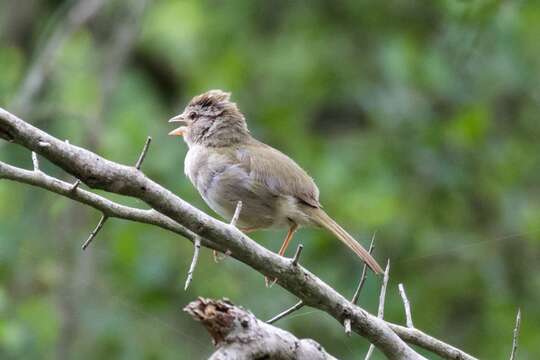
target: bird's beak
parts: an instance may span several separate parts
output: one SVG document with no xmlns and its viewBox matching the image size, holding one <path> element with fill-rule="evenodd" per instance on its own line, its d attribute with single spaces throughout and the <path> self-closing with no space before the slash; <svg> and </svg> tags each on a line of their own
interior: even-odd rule
<svg viewBox="0 0 540 360">
<path fill-rule="evenodd" d="M 177 128 L 168 133 L 168 135 L 173 136 L 183 136 L 185 132 L 186 128 L 186 126 L 181 126 Z M 182 113 L 168 120 L 169 123 L 180 122 L 182 122 L 187 124 L 187 122 Z"/>
<path fill-rule="evenodd" d="M 173 136 L 183 136 L 187 128 L 186 126 L 182 126 L 175 129 L 168 133 L 168 135 Z"/>
<path fill-rule="evenodd" d="M 184 118 L 183 114 L 180 114 L 168 120 L 169 123 L 180 122 L 188 123 L 187 122 L 185 118 Z"/>
</svg>

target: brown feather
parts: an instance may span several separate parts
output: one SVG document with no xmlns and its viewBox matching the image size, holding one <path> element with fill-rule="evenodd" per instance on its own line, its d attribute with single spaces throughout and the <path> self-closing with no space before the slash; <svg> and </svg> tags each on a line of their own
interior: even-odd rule
<svg viewBox="0 0 540 360">
<path fill-rule="evenodd" d="M 383 269 L 364 247 L 363 247 L 348 233 L 321 209 L 314 209 L 310 211 L 312 219 L 319 225 L 327 229 L 359 256 L 377 275 L 383 273 Z"/>
<path fill-rule="evenodd" d="M 289 195 L 295 197 L 311 207 L 318 208 L 321 206 L 319 202 L 319 190 L 313 180 L 297 163 L 281 152 L 259 141 L 252 139 L 248 145 L 242 147 L 239 151 L 239 157 L 246 169 L 254 179 L 263 184 L 271 191 L 277 195 Z"/>
<path fill-rule="evenodd" d="M 238 220 L 240 225 L 255 228 L 284 227 L 293 225 L 322 226 L 331 232 L 361 258 L 376 273 L 382 273 L 382 269 L 369 253 L 350 235 L 321 209 L 319 201 L 319 190 L 313 180 L 298 164 L 281 152 L 253 138 L 249 132 L 245 119 L 235 103 L 230 101 L 230 94 L 219 90 L 212 90 L 193 98 L 184 111 L 183 116 L 187 121 L 184 138 L 190 149 L 185 160 L 185 172 L 211 208 L 226 218 L 230 218 L 234 212 L 238 201 L 243 201 L 243 209 Z"/>
</svg>

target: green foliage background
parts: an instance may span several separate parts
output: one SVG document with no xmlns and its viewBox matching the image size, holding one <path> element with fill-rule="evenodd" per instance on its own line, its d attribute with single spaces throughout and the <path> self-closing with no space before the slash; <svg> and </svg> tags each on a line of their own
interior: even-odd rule
<svg viewBox="0 0 540 360">
<path fill-rule="evenodd" d="M 22 83 L 52 35 L 64 20 L 72 1 L 4 0 L 0 4 L 0 105 L 59 137 L 89 148 L 110 159 L 127 164 L 134 163 L 147 135 L 155 139 L 143 167 L 146 174 L 204 211 L 210 211 L 183 174 L 184 143 L 165 134 L 172 128 L 165 122 L 193 96 L 214 87 L 229 90 L 247 116 L 253 135 L 292 156 L 316 178 L 326 210 L 366 245 L 376 230 L 378 260 L 391 259 L 392 267 L 385 318 L 395 322 L 405 322 L 396 284 L 403 282 L 413 305 L 414 325 L 484 359 L 508 358 L 516 309 L 522 307 L 523 319 L 519 359 L 540 359 L 540 187 L 540 124 L 538 118 L 540 67 L 540 2 L 531 1 L 273 1 L 149 1 L 139 19 L 130 18 L 135 1 L 109 1 L 93 20 L 71 32 L 53 60 L 43 87 L 29 106 L 16 108 Z M 232 259 L 215 265 L 210 251 L 204 249 L 191 287 L 186 293 L 182 287 L 193 249 L 188 241 L 153 227 L 114 220 L 109 222 L 86 253 L 79 248 L 100 217 L 97 212 L 48 192 L 0 180 L 0 357 L 7 359 L 202 359 L 213 351 L 206 332 L 180 309 L 198 296 L 227 297 L 266 319 L 297 301 L 277 286 L 267 290 L 260 275 Z M 362 266 L 355 257 L 322 230 L 302 230 L 295 239 L 305 245 L 302 263 L 348 298 L 352 295 Z M 360 336 L 345 337 L 342 327 L 324 313 L 307 308 L 276 324 L 301 337 L 315 338 L 332 354 L 345 359 L 361 358 L 369 346 Z M 0 143 L 0 160 L 30 168 L 30 154 L 15 145 Z M 134 42 L 115 70 L 116 35 L 125 28 L 134 33 Z M 379 283 L 371 277 L 359 303 L 375 313 Z M 283 232 L 258 232 L 252 236 L 270 249 L 278 249 Z M 69 176 L 42 159 L 43 170 L 68 180 Z M 133 200 L 112 196 L 123 203 L 144 207 Z"/>
</svg>

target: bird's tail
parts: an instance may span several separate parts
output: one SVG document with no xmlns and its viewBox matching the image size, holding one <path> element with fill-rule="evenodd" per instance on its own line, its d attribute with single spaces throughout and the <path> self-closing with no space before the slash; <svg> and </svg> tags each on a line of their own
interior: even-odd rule
<svg viewBox="0 0 540 360">
<path fill-rule="evenodd" d="M 383 270 L 377 262 L 363 246 L 361 245 L 348 233 L 328 215 L 321 209 L 317 208 L 312 210 L 311 216 L 314 222 L 318 225 L 323 227 L 328 230 L 351 249 L 351 250 L 367 264 L 371 270 L 377 274 L 383 273 Z"/>
</svg>

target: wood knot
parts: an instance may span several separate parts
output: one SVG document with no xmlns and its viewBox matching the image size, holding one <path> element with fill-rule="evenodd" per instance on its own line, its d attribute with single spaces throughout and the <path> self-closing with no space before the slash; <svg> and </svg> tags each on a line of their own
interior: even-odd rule
<svg viewBox="0 0 540 360">
<path fill-rule="evenodd" d="M 210 334 L 215 345 L 223 342 L 226 337 L 234 328 L 234 320 L 238 317 L 238 313 L 235 310 L 234 306 L 228 299 L 216 300 L 199 297 L 198 299 L 185 306 L 184 311 L 191 315 L 195 320 L 200 321 Z"/>
</svg>

